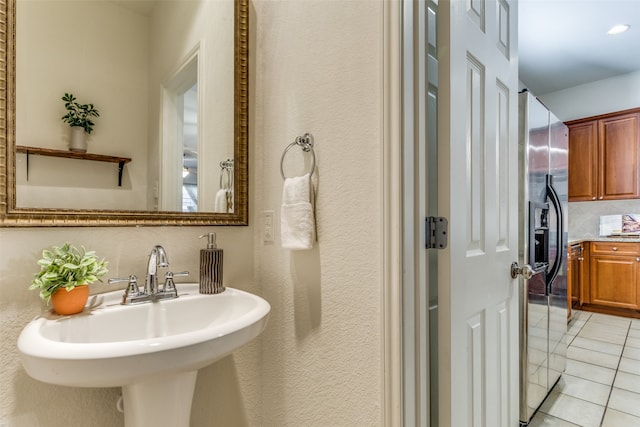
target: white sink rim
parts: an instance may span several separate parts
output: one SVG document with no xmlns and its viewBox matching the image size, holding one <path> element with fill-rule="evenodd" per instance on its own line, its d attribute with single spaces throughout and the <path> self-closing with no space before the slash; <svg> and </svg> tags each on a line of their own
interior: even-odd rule
<svg viewBox="0 0 640 427">
<path fill-rule="evenodd" d="M 206 340 L 214 339 L 235 331 L 259 320 L 270 312 L 270 306 L 266 301 L 255 295 L 233 288 L 227 288 L 223 294 L 206 295 L 198 293 L 198 284 L 177 284 L 179 298 L 131 306 L 121 305 L 122 291 L 115 291 L 95 296 L 83 313 L 71 316 L 61 316 L 46 312 L 37 317 L 25 327 L 18 341 L 18 346 L 22 354 L 55 359 L 102 359 L 150 353 L 193 345 Z M 56 341 L 43 336 L 40 332 L 40 328 L 49 322 L 70 321 L 75 316 L 102 315 L 104 310 L 115 311 L 144 308 L 146 304 L 176 304 L 183 300 L 194 298 L 215 298 L 219 295 L 246 297 L 255 300 L 258 305 L 256 309 L 234 320 L 210 329 L 203 329 L 177 335 L 135 340 L 135 347 L 132 348 L 133 341 L 121 341 L 98 343 L 73 343 Z M 31 339 L 38 341 L 39 345 L 28 345 Z"/>
<path fill-rule="evenodd" d="M 265 300 L 253 294 L 229 287 L 221 294 L 209 295 L 199 294 L 197 283 L 177 284 L 179 298 L 132 306 L 121 306 L 122 290 L 96 295 L 82 314 L 71 316 L 60 316 L 45 312 L 30 322 L 23 330 L 18 340 L 18 347 L 24 367 L 31 376 L 42 381 L 60 385 L 98 387 L 106 387 L 130 384 L 152 375 L 198 369 L 212 363 L 229 354 L 256 337 L 262 332 L 267 322 L 270 306 Z M 195 298 L 215 299 L 220 298 L 248 298 L 255 302 L 255 307 L 245 314 L 212 327 L 173 335 L 136 340 L 92 343 L 62 342 L 44 337 L 40 332 L 46 323 L 73 321 L 74 316 L 97 316 L 106 314 L 115 315 L 120 311 L 151 305 L 175 304 Z M 145 364 L 146 358 L 155 355 L 163 361 L 160 368 L 154 363 Z M 70 371 L 77 368 L 78 377 L 72 378 L 57 371 Z M 120 366 L 127 365 L 127 361 L 136 366 L 127 366 L 119 371 Z M 52 369 L 44 368 L 47 363 Z M 100 372 L 103 365 L 105 372 Z"/>
</svg>

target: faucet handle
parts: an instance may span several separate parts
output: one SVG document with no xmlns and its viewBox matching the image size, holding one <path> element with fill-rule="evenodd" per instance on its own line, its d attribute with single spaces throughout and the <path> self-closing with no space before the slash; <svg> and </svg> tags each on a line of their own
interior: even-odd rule
<svg viewBox="0 0 640 427">
<path fill-rule="evenodd" d="M 126 278 L 112 278 L 108 279 L 108 283 L 111 284 L 128 282 L 131 284 L 132 282 L 135 283 L 137 282 L 137 276 L 133 274 Z"/>
<path fill-rule="evenodd" d="M 184 272 L 179 272 L 175 273 L 171 272 L 167 272 L 165 275 L 165 282 L 163 288 L 161 292 L 166 293 L 174 293 L 177 297 L 177 292 L 173 278 L 183 276 L 188 276 L 190 272 L 186 271 L 182 271 Z"/>
<path fill-rule="evenodd" d="M 109 284 L 128 282 L 128 285 L 124 293 L 123 297 L 123 301 L 132 296 L 136 296 L 140 294 L 140 290 L 137 284 L 137 276 L 133 274 L 126 278 L 112 278 L 108 280 Z"/>
<path fill-rule="evenodd" d="M 172 273 L 174 272 L 168 272 L 167 275 L 171 274 L 174 277 L 189 276 L 189 271 L 184 271 L 180 272 Z"/>
</svg>

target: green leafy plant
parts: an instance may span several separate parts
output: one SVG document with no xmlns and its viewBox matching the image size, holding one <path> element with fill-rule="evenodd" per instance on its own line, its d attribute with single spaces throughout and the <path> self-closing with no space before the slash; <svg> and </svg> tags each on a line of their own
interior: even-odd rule
<svg viewBox="0 0 640 427">
<path fill-rule="evenodd" d="M 83 246 L 80 250 L 67 242 L 60 247 L 54 246 L 52 248 L 43 250 L 42 257 L 37 263 L 41 269 L 34 277 L 30 289 L 39 289 L 41 298 L 48 302 L 52 294 L 59 289 L 64 288 L 69 291 L 75 287 L 99 281 L 108 272 L 107 267 L 108 263 L 104 259 L 100 261 L 96 258 L 95 251 L 86 251 Z"/>
<path fill-rule="evenodd" d="M 61 99 L 64 101 L 67 114 L 62 116 L 62 120 L 72 126 L 76 126 L 83 127 L 86 133 L 90 134 L 92 131 L 95 124 L 91 119 L 91 117 L 99 117 L 99 113 L 93 104 L 82 104 L 78 103 L 74 95 L 66 92 Z"/>
</svg>

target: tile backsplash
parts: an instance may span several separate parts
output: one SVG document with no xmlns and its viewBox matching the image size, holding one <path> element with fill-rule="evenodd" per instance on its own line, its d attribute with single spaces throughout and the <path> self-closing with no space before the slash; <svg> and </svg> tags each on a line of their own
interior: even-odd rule
<svg viewBox="0 0 640 427">
<path fill-rule="evenodd" d="M 611 215 L 619 215 L 631 212 L 635 213 L 640 211 L 640 199 L 635 199 L 631 200 L 605 201 L 570 202 L 568 211 L 569 233 L 569 241 L 574 240 L 599 236 L 599 220 L 600 216 Z"/>
</svg>

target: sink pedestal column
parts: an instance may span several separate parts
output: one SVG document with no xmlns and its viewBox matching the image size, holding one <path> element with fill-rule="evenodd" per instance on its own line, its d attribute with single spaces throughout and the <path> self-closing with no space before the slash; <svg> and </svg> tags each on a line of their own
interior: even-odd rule
<svg viewBox="0 0 640 427">
<path fill-rule="evenodd" d="M 123 391 L 125 427 L 155 427 L 160 426 L 189 427 L 191 408 L 198 370 L 165 375 L 122 387 Z"/>
</svg>

